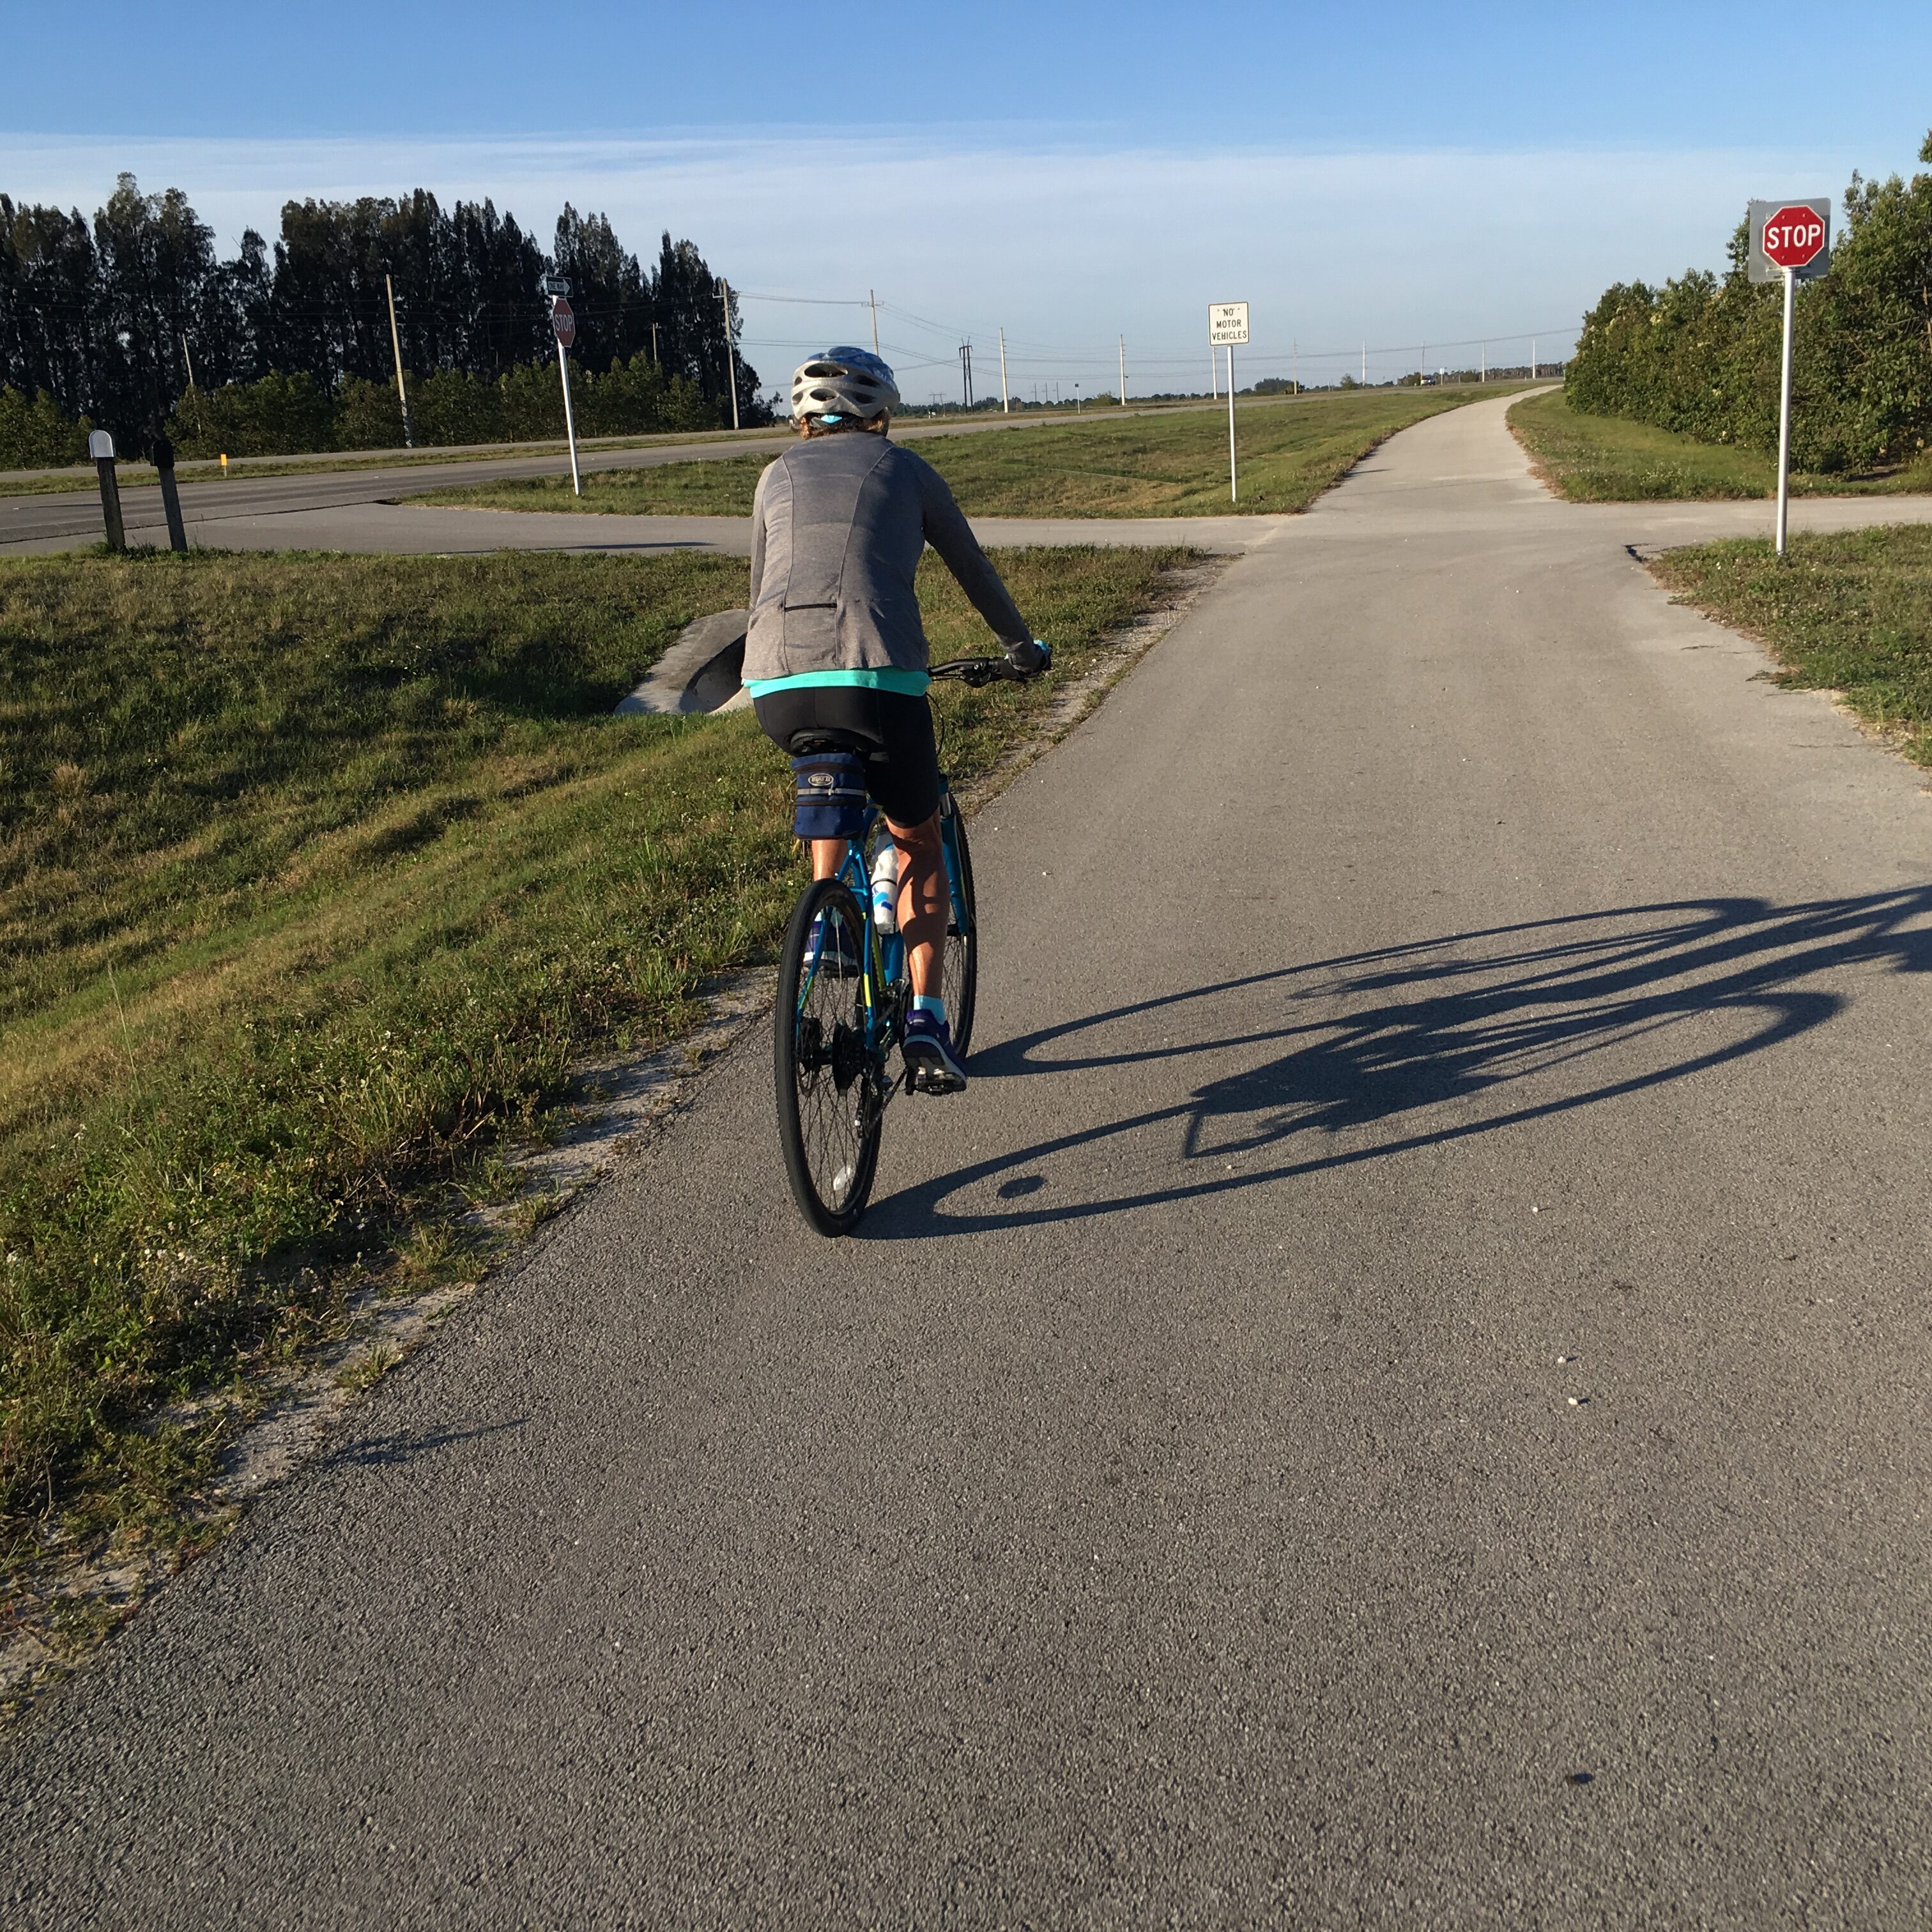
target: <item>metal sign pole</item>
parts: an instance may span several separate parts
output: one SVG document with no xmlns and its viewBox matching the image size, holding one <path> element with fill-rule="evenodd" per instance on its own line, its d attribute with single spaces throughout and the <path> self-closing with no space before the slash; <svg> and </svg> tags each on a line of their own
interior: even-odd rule
<svg viewBox="0 0 1932 1932">
<path fill-rule="evenodd" d="M 1784 267 L 1780 425 L 1775 544 L 1775 554 L 1780 559 L 1786 554 L 1788 522 L 1790 440 L 1792 379 L 1796 269 Z"/>
<path fill-rule="evenodd" d="M 1234 414 L 1234 381 L 1232 363 L 1232 347 L 1231 344 L 1228 349 L 1227 380 L 1231 487 L 1231 502 L 1238 502 L 1238 491 Z"/>
<path fill-rule="evenodd" d="M 574 428 L 574 418 L 568 377 L 566 352 L 560 338 L 556 344 L 566 418 L 574 493 L 580 498 L 582 494 Z"/>
<path fill-rule="evenodd" d="M 1787 554 L 1790 439 L 1792 404 L 1796 283 L 1800 278 L 1810 280 L 1829 272 L 1831 201 L 1821 197 L 1774 201 L 1754 200 L 1748 207 L 1750 244 L 1746 272 L 1751 284 L 1766 286 L 1781 278 L 1783 293 L 1777 500 L 1774 530 L 1774 554 L 1781 561 Z"/>
</svg>

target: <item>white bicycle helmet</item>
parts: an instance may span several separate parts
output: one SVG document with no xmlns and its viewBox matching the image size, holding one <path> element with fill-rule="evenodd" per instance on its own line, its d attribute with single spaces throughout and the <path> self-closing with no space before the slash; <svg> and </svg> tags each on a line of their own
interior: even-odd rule
<svg viewBox="0 0 1932 1932">
<path fill-rule="evenodd" d="M 876 355 L 858 347 L 835 346 L 802 364 L 794 374 L 791 394 L 793 414 L 800 421 L 814 417 L 830 426 L 849 418 L 861 421 L 900 408 L 901 399 L 892 368 Z"/>
</svg>

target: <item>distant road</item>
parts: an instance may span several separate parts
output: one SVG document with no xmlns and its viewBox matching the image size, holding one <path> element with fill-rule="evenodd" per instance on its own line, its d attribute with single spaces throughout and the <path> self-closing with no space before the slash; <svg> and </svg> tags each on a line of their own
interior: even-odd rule
<svg viewBox="0 0 1932 1932">
<path fill-rule="evenodd" d="M 220 526 L 230 520 L 368 504 L 445 488 L 568 473 L 568 456 L 548 451 L 540 455 L 465 460 L 289 476 L 252 477 L 242 470 L 226 481 L 182 482 L 179 490 L 190 538 L 214 548 L 224 543 Z M 58 494 L 0 499 L 0 552 L 54 550 L 100 539 L 103 520 L 97 491 L 78 490 Z M 586 473 L 705 460 L 718 460 L 786 447 L 792 435 L 781 430 L 764 437 L 586 452 L 580 456 L 580 469 Z M 165 544 L 166 538 L 159 489 L 152 484 L 122 489 L 124 520 L 130 542 Z M 1019 415 L 928 427 L 909 424 L 893 431 L 900 440 L 1040 426 L 1075 419 L 1060 416 Z M 1168 413 L 1166 409 L 1129 413 Z"/>
</svg>

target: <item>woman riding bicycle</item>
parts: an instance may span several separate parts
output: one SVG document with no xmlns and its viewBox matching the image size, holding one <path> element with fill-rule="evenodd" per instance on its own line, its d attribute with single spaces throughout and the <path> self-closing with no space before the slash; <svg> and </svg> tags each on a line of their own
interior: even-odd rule
<svg viewBox="0 0 1932 1932">
<path fill-rule="evenodd" d="M 929 542 L 1001 642 L 1016 668 L 1030 673 L 1049 662 L 937 471 L 887 436 L 891 412 L 901 404 L 892 370 L 874 354 L 842 346 L 802 364 L 794 377 L 791 404 L 800 442 L 765 470 L 754 497 L 750 616 L 742 674 L 762 728 L 779 746 L 794 753 L 830 743 L 861 751 L 867 791 L 884 814 L 899 856 L 899 916 L 913 998 L 900 1045 L 903 1058 L 926 1092 L 958 1092 L 966 1084 L 938 986 L 949 902 L 938 819 L 942 787 L 927 691 L 928 655 L 914 586 L 916 565 Z M 846 850 L 840 839 L 812 841 L 814 878 L 834 876 Z"/>
</svg>

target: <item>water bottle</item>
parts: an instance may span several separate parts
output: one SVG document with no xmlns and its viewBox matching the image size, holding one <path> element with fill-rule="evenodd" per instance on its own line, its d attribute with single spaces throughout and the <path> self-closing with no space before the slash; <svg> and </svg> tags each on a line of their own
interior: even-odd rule
<svg viewBox="0 0 1932 1932">
<path fill-rule="evenodd" d="M 870 871 L 872 916 L 876 928 L 883 934 L 898 932 L 897 904 L 899 858 L 896 844 L 889 838 L 881 842 Z"/>
</svg>

